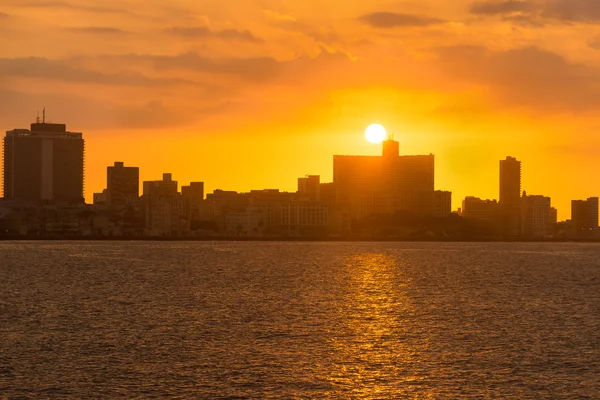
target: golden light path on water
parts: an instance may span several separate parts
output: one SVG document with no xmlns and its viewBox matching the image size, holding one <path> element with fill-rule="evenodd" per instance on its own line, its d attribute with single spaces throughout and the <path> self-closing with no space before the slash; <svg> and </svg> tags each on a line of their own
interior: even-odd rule
<svg viewBox="0 0 600 400">
<path fill-rule="evenodd" d="M 345 334 L 332 336 L 330 345 L 335 351 L 335 368 L 331 369 L 329 379 L 333 386 L 350 388 L 352 398 L 374 398 L 392 392 L 401 397 L 414 395 L 411 387 L 424 379 L 415 374 L 414 366 L 419 364 L 419 357 L 428 346 L 427 332 L 423 332 L 417 327 L 405 323 L 417 312 L 405 292 L 411 283 L 410 278 L 403 273 L 403 265 L 393 256 L 383 253 L 371 253 L 351 257 L 346 266 L 346 271 L 350 277 L 348 291 L 339 311 L 345 324 L 341 329 Z M 435 398 L 435 392 L 431 388 L 429 393 L 421 392 L 419 398 Z M 397 377 L 392 382 L 389 377 Z"/>
</svg>

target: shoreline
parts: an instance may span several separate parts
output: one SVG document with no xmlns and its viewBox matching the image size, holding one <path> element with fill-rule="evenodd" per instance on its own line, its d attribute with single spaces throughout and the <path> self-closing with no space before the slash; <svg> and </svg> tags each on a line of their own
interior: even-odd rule
<svg viewBox="0 0 600 400">
<path fill-rule="evenodd" d="M 350 242 L 348 243 L 356 242 L 419 243 L 423 242 L 438 243 L 600 243 L 600 239 L 569 239 L 565 238 L 543 239 L 528 239 L 522 238 L 514 239 L 492 238 L 384 238 L 362 237 L 309 238 L 271 237 L 252 238 L 244 237 L 71 237 L 67 236 L 61 237 L 53 236 L 49 237 L 31 236 L 7 236 L 0 236 L 0 242 L 5 241 L 54 241 L 59 242 L 63 241 L 100 242 L 212 242 Z"/>
</svg>

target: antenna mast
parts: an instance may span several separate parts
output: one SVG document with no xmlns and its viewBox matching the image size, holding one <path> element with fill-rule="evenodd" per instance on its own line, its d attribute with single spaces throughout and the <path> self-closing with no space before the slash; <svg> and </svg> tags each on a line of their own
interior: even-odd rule
<svg viewBox="0 0 600 400">
<path fill-rule="evenodd" d="M 42 123 L 45 123 L 45 119 L 46 111 L 44 106 L 43 111 L 43 119 Z"/>
</svg>

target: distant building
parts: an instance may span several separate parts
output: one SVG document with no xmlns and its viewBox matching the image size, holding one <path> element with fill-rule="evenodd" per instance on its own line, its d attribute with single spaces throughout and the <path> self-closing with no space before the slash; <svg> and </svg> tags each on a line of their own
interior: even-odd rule
<svg viewBox="0 0 600 400">
<path fill-rule="evenodd" d="M 115 162 L 113 166 L 107 167 L 107 202 L 109 206 L 119 208 L 124 208 L 139 197 L 139 167 L 125 167 L 123 162 Z"/>
<path fill-rule="evenodd" d="M 261 210 L 253 207 L 248 207 L 244 212 L 234 212 L 228 213 L 225 217 L 225 235 L 229 237 L 259 237 L 263 235 L 263 229 L 265 228 L 264 217 Z"/>
<path fill-rule="evenodd" d="M 497 220 L 499 209 L 497 200 L 483 200 L 479 198 L 470 196 L 464 199 L 461 214 L 464 218 L 495 223 Z"/>
<path fill-rule="evenodd" d="M 163 181 L 144 181 L 143 186 L 144 235 L 157 237 L 180 236 L 186 234 L 189 230 L 189 219 L 186 218 L 184 205 L 181 194 L 178 191 L 178 185 L 177 181 L 173 181 L 171 174 L 163 174 Z"/>
<path fill-rule="evenodd" d="M 108 196 L 107 189 L 105 189 L 100 193 L 94 193 L 93 196 L 93 204 L 95 205 L 104 206 L 108 204 Z"/>
<path fill-rule="evenodd" d="M 300 201 L 298 202 L 293 202 L 282 205 L 281 231 L 284 235 L 293 237 L 312 236 L 316 234 L 326 234 L 329 223 L 328 212 L 328 208 L 326 204 L 319 202 Z"/>
<path fill-rule="evenodd" d="M 571 217 L 571 226 L 574 237 L 583 238 L 590 238 L 598 228 L 598 198 L 594 197 L 586 200 L 572 200 Z"/>
<path fill-rule="evenodd" d="M 504 235 L 508 237 L 519 237 L 521 233 L 520 221 L 521 223 L 521 213 L 520 209 L 521 201 L 521 162 L 512 157 L 508 157 L 500 162 L 500 196 L 499 203 L 501 211 L 503 224 L 502 229 Z"/>
<path fill-rule="evenodd" d="M 435 199 L 434 204 L 435 204 L 434 211 L 434 216 L 439 217 L 443 217 L 451 215 L 452 211 L 452 193 L 448 191 L 435 191 L 434 198 Z"/>
<path fill-rule="evenodd" d="M 200 219 L 201 205 L 204 198 L 204 182 L 191 182 L 189 186 L 182 186 L 181 191 L 186 211 L 186 215 L 188 215 L 190 219 L 196 221 Z"/>
<path fill-rule="evenodd" d="M 531 238 L 545 238 L 552 235 L 551 228 L 552 209 L 551 208 L 551 198 L 537 195 L 528 195 L 524 191 L 521 203 L 522 222 L 521 220 L 522 237 Z"/>
<path fill-rule="evenodd" d="M 360 218 L 375 214 L 389 214 L 397 212 L 405 212 L 421 215 L 434 215 L 434 155 L 414 156 L 399 156 L 399 142 L 389 139 L 382 143 L 382 156 L 334 156 L 334 181 L 336 193 L 336 205 L 343 210 L 347 211 L 353 218 Z"/>
<path fill-rule="evenodd" d="M 31 129 L 17 129 L 7 132 L 4 141 L 4 198 L 11 200 L 34 202 L 44 201 L 58 203 L 84 203 L 84 141 L 81 133 L 67 132 L 65 124 L 48 123 L 44 120 L 31 124 Z"/>
<path fill-rule="evenodd" d="M 311 201 L 320 201 L 320 175 L 309 175 L 304 178 L 298 178 L 298 189 L 297 191 L 298 195 Z"/>
</svg>

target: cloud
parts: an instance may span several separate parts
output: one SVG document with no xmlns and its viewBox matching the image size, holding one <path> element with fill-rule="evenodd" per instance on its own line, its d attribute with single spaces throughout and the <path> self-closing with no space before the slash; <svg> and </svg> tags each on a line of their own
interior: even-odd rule
<svg viewBox="0 0 600 400">
<path fill-rule="evenodd" d="M 498 15 L 516 13 L 528 13 L 535 10 L 535 6 L 531 3 L 521 0 L 510 0 L 508 1 L 482 1 L 474 3 L 470 6 L 470 12 L 479 15 Z"/>
<path fill-rule="evenodd" d="M 263 12 L 267 19 L 270 25 L 286 31 L 299 33 L 315 40 L 315 41 L 329 44 L 342 41 L 340 37 L 333 29 L 329 28 L 314 26 L 310 24 L 298 21 L 292 15 L 286 14 L 280 14 L 276 12 L 268 10 L 264 10 Z"/>
<path fill-rule="evenodd" d="M 230 58 L 217 60 L 206 57 L 194 52 L 189 52 L 176 55 L 163 55 L 131 54 L 112 56 L 106 56 L 127 63 L 145 63 L 149 64 L 156 70 L 186 70 L 197 72 L 221 75 L 235 75 L 250 80 L 264 80 L 275 76 L 280 70 L 282 64 L 273 58 L 269 57 L 243 58 Z"/>
<path fill-rule="evenodd" d="M 208 27 L 204 26 L 200 26 L 196 27 L 170 27 L 165 30 L 167 33 L 190 39 L 203 38 L 215 38 L 227 40 L 236 40 L 257 43 L 263 42 L 263 40 L 255 36 L 251 31 L 247 30 L 228 29 L 220 30 L 212 30 Z"/>
<path fill-rule="evenodd" d="M 9 14 L 2 12 L 0 12 L 0 19 L 8 18 L 10 17 Z"/>
<path fill-rule="evenodd" d="M 88 27 L 74 27 L 68 28 L 68 30 L 77 33 L 101 34 L 112 35 L 116 35 L 129 34 L 130 32 L 122 30 L 118 28 L 101 26 L 90 26 Z"/>
<path fill-rule="evenodd" d="M 596 0 L 546 0 L 543 16 L 545 16 L 565 21 L 577 22 L 600 22 L 600 1 Z"/>
<path fill-rule="evenodd" d="M 70 3 L 58 1 L 41 1 L 37 2 L 29 2 L 18 5 L 23 8 L 58 8 L 69 9 L 88 12 L 99 13 L 128 14 L 130 13 L 125 8 L 121 8 L 121 9 L 86 5 Z"/>
<path fill-rule="evenodd" d="M 152 78 L 139 74 L 109 74 L 82 68 L 75 66 L 73 60 L 59 60 L 36 57 L 31 57 L 27 58 L 0 58 L 0 75 L 53 80 L 58 81 L 76 83 L 84 83 L 112 85 L 152 86 L 161 85 L 186 84 L 193 84 L 193 82 L 175 79 Z"/>
<path fill-rule="evenodd" d="M 388 12 L 375 12 L 373 13 L 367 14 L 359 18 L 359 20 L 374 28 L 385 28 L 408 27 L 424 27 L 441 24 L 446 22 L 444 20 L 432 17 L 419 15 L 407 14 Z"/>
<path fill-rule="evenodd" d="M 471 46 L 458 46 L 437 49 L 440 65 L 453 79 L 485 86 L 489 88 L 493 97 L 506 106 L 523 107 L 534 109 L 545 109 L 574 112 L 600 108 L 600 69 L 570 62 L 559 54 L 536 47 L 526 47 L 500 52 L 493 52 L 483 47 Z"/>
</svg>

